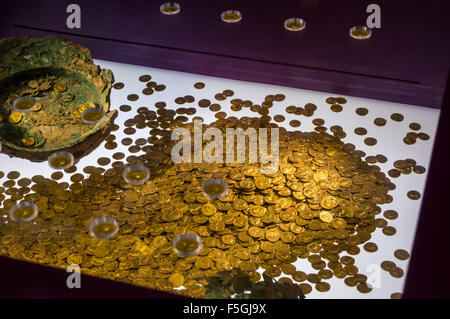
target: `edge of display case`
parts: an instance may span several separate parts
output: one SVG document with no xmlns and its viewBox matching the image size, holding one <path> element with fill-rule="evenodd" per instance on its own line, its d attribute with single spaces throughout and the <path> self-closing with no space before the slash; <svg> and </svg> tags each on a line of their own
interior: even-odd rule
<svg viewBox="0 0 450 319">
<path fill-rule="evenodd" d="M 161 291 L 155 290 L 115 281 L 99 278 L 84 274 L 80 274 L 81 288 L 68 288 L 67 284 L 67 280 L 71 273 L 59 268 L 50 267 L 0 256 L 0 268 L 2 272 L 0 279 L 0 299 L 132 299 L 136 298 L 155 299 L 186 299 L 186 297 Z"/>
</svg>

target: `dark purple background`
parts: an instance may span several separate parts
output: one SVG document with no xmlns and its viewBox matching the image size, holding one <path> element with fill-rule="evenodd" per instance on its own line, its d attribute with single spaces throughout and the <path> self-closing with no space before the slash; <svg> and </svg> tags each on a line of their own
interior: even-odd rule
<svg viewBox="0 0 450 319">
<path fill-rule="evenodd" d="M 450 277 L 446 275 L 446 268 L 450 263 L 450 242 L 448 234 L 450 215 L 447 203 L 450 175 L 448 138 L 450 127 L 450 81 L 442 104 L 444 89 L 449 73 L 450 39 L 450 1 L 374 1 L 382 7 L 382 29 L 374 31 L 372 38 L 364 42 L 349 39 L 348 30 L 351 26 L 365 23 L 365 8 L 371 1 L 301 0 L 293 1 L 234 1 L 178 0 L 183 9 L 179 15 L 170 17 L 160 15 L 159 6 L 163 1 L 72 1 L 43 0 L 37 1 L 0 1 L 0 37 L 50 34 L 60 35 L 90 48 L 95 58 L 110 60 L 224 77 L 289 86 L 433 107 L 443 106 L 416 236 L 405 288 L 405 298 L 449 298 Z M 85 276 L 85 289 L 69 290 L 64 286 L 67 275 L 64 271 L 0 257 L 0 269 L 4 275 L 0 278 L 0 298 L 113 297 L 166 297 L 166 294 L 132 286 Z M 80 3 L 82 10 L 82 30 L 70 30 L 65 27 L 67 3 Z M 283 20 L 296 16 L 304 18 L 308 27 L 302 32 L 294 34 L 283 30 Z M 221 23 L 219 15 L 224 9 L 240 9 L 244 19 L 236 25 Z"/>
<path fill-rule="evenodd" d="M 351 26 L 365 24 L 367 16 L 366 6 L 375 1 L 349 0 L 341 1 L 331 0 L 259 1 L 243 0 L 213 1 L 207 0 L 179 1 L 182 7 L 180 14 L 168 17 L 160 13 L 159 6 L 165 1 L 99 1 L 83 0 L 75 1 L 41 0 L 37 1 L 2 1 L 0 9 L 0 36 L 15 36 L 51 34 L 60 35 L 90 48 L 95 58 L 131 63 L 210 75 L 310 89 L 432 107 L 440 107 L 449 63 L 450 49 L 448 33 L 450 29 L 450 2 L 445 0 L 433 1 L 376 1 L 381 7 L 381 29 L 374 30 L 372 38 L 362 41 L 351 39 L 348 34 Z M 66 24 L 66 6 L 73 1 L 81 6 L 82 29 L 67 29 Z M 306 20 L 306 29 L 300 32 L 287 32 L 283 26 L 284 20 L 291 17 L 300 17 Z M 228 24 L 220 21 L 220 13 L 227 9 L 239 9 L 243 15 L 243 20 L 236 24 Z"/>
</svg>

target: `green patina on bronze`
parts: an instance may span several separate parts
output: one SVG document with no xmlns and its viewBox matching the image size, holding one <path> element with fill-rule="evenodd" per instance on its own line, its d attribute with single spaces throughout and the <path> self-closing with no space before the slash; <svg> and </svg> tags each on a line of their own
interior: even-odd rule
<svg viewBox="0 0 450 319">
<path fill-rule="evenodd" d="M 58 150 L 66 150 L 71 152 L 77 157 L 82 157 L 94 149 L 110 131 L 111 124 L 116 115 L 117 111 L 109 111 L 111 86 L 114 81 L 112 71 L 103 69 L 93 63 L 91 54 L 88 49 L 58 37 L 49 36 L 47 37 L 33 37 L 0 39 L 0 115 L 4 118 L 0 123 L 0 140 L 3 145 L 2 152 L 34 161 L 44 161 L 52 153 Z M 42 106 L 42 110 L 22 113 L 23 117 L 19 123 L 10 123 L 8 119 L 13 110 L 13 101 L 20 96 L 34 96 Z M 73 117 L 73 111 L 78 110 L 83 103 L 103 109 L 107 115 L 105 119 L 93 125 L 83 123 L 81 119 Z M 22 142 L 23 137 L 33 137 L 35 141 L 34 145 L 26 147 Z M 56 83 L 63 83 L 68 89 L 60 93 L 53 88 Z"/>
</svg>

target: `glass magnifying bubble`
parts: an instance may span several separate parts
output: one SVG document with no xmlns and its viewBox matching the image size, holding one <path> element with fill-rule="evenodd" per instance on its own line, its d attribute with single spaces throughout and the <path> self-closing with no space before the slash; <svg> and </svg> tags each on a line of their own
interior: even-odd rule
<svg viewBox="0 0 450 319">
<path fill-rule="evenodd" d="M 284 25 L 285 29 L 291 31 L 300 31 L 306 28 L 306 23 L 303 19 L 299 18 L 290 18 L 286 20 L 285 19 Z"/>
<path fill-rule="evenodd" d="M 227 195 L 228 193 L 228 184 L 225 180 L 214 178 L 213 178 L 206 180 L 202 185 L 202 190 L 205 196 L 206 196 L 212 199 L 218 199 L 223 197 Z"/>
<path fill-rule="evenodd" d="M 361 40 L 362 39 L 367 39 L 371 37 L 372 31 L 366 26 L 355 26 L 351 28 L 349 32 L 351 37 L 355 39 Z"/>
<path fill-rule="evenodd" d="M 36 100 L 34 97 L 28 96 L 24 96 L 18 98 L 14 100 L 13 105 L 14 112 L 28 112 L 34 110 L 34 109 L 37 105 Z"/>
<path fill-rule="evenodd" d="M 173 241 L 173 245 L 175 253 L 180 256 L 183 257 L 193 256 L 196 255 L 202 250 L 203 246 L 201 237 L 195 234 L 191 233 L 186 233 L 176 237 Z"/>
<path fill-rule="evenodd" d="M 82 121 L 87 124 L 95 124 L 102 120 L 106 115 L 106 113 L 100 108 L 89 108 L 82 112 L 81 117 Z"/>
<path fill-rule="evenodd" d="M 221 17 L 222 21 L 226 22 L 227 23 L 236 23 L 242 20 L 242 15 L 240 11 L 236 10 L 227 10 L 223 12 L 222 11 Z"/>
<path fill-rule="evenodd" d="M 74 157 L 70 152 L 64 151 L 60 151 L 52 154 L 48 157 L 48 162 L 50 167 L 54 169 L 61 170 L 63 170 L 72 167 L 74 163 Z"/>
<path fill-rule="evenodd" d="M 118 223 L 114 218 L 108 217 L 100 217 L 92 221 L 89 227 L 89 233 L 92 237 L 100 239 L 107 239 L 111 238 L 116 235 L 119 229 L 119 227 Z"/>
<path fill-rule="evenodd" d="M 38 213 L 38 208 L 36 204 L 32 202 L 23 201 L 11 207 L 9 211 L 9 216 L 12 221 L 17 222 L 29 222 L 33 220 L 37 217 Z"/>
<path fill-rule="evenodd" d="M 132 165 L 125 168 L 122 175 L 124 180 L 128 183 L 135 185 L 140 185 L 144 183 L 149 179 L 150 175 L 150 173 L 147 167 L 143 165 Z"/>
<path fill-rule="evenodd" d="M 175 2 L 166 2 L 160 6 L 160 12 L 166 15 L 173 15 L 179 13 L 181 8 L 179 4 Z"/>
</svg>

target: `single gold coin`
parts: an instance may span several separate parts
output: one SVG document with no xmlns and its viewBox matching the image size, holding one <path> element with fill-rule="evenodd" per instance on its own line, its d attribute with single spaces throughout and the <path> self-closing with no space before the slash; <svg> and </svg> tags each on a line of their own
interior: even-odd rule
<svg viewBox="0 0 450 319">
<path fill-rule="evenodd" d="M 306 273 L 302 271 L 296 271 L 293 275 L 292 273 L 292 277 L 295 281 L 299 282 L 302 282 L 306 280 Z"/>
<path fill-rule="evenodd" d="M 386 119 L 382 118 L 377 118 L 374 120 L 374 124 L 378 126 L 384 126 L 386 123 L 387 122 Z"/>
<path fill-rule="evenodd" d="M 409 190 L 407 194 L 408 198 L 409 198 L 413 200 L 417 200 L 421 198 L 421 196 L 420 192 L 413 190 L 410 191 Z"/>
<path fill-rule="evenodd" d="M 315 286 L 316 290 L 320 292 L 326 292 L 330 290 L 330 284 L 326 282 L 320 281 L 322 282 L 318 282 Z"/>
<path fill-rule="evenodd" d="M 394 255 L 397 259 L 402 260 L 406 260 L 408 259 L 410 255 L 409 254 L 406 250 L 401 249 L 397 249 L 394 253 Z"/>
<path fill-rule="evenodd" d="M 386 271 L 388 271 L 393 268 L 397 266 L 396 265 L 394 262 L 390 261 L 383 261 L 381 264 L 381 268 Z"/>
<path fill-rule="evenodd" d="M 35 143 L 35 139 L 32 137 L 24 137 L 26 138 L 22 138 L 21 141 L 23 145 L 29 147 L 29 146 L 33 146 Z"/>
<path fill-rule="evenodd" d="M 307 283 L 303 283 L 299 284 L 299 287 L 304 295 L 311 293 L 312 289 L 311 285 Z"/>
<path fill-rule="evenodd" d="M 67 90 L 67 86 L 64 84 L 59 82 L 55 84 L 54 85 L 53 87 L 56 92 L 63 92 Z"/>
<path fill-rule="evenodd" d="M 405 118 L 404 117 L 402 114 L 398 113 L 394 113 L 391 115 L 391 119 L 394 121 L 400 122 L 401 121 Z"/>
<path fill-rule="evenodd" d="M 14 112 L 10 114 L 9 118 L 9 122 L 15 124 L 19 123 L 22 120 L 23 116 L 21 112 Z"/>
<path fill-rule="evenodd" d="M 334 104 L 330 106 L 331 111 L 338 113 L 336 112 L 342 112 L 343 108 L 342 105 L 338 104 Z"/>
<path fill-rule="evenodd" d="M 374 243 L 373 242 L 369 242 L 367 243 L 362 247 L 368 252 L 376 252 L 378 250 L 378 246 Z"/>
<path fill-rule="evenodd" d="M 417 174 L 422 174 L 426 172 L 426 168 L 420 165 L 416 165 L 415 167 L 414 165 L 413 172 Z"/>
<path fill-rule="evenodd" d="M 404 271 L 399 267 L 394 267 L 390 269 L 389 272 L 390 273 L 392 277 L 396 278 L 400 278 L 403 277 L 404 273 Z"/>
<path fill-rule="evenodd" d="M 359 283 L 357 286 L 357 290 L 362 293 L 368 293 L 372 291 L 372 289 L 368 284 L 364 282 L 365 283 Z"/>
<path fill-rule="evenodd" d="M 383 234 L 385 234 L 387 236 L 392 236 L 396 234 L 396 229 L 394 227 L 390 226 L 385 226 L 382 230 Z"/>
<path fill-rule="evenodd" d="M 357 108 L 355 111 L 357 115 L 364 116 L 368 114 L 368 109 L 363 107 L 359 107 L 361 108 Z"/>
<path fill-rule="evenodd" d="M 201 82 L 197 82 L 194 84 L 194 88 L 199 89 L 203 89 L 205 87 L 205 83 Z"/>
<path fill-rule="evenodd" d="M 207 216 L 211 216 L 215 214 L 216 212 L 216 207 L 212 204 L 208 203 L 203 205 L 201 210 L 203 215 Z"/>
<path fill-rule="evenodd" d="M 332 97 L 328 97 L 326 100 L 326 103 L 329 104 L 335 104 L 337 103 L 336 98 Z"/>
<path fill-rule="evenodd" d="M 168 279 L 174 286 L 175 287 L 179 287 L 183 285 L 185 281 L 185 279 L 183 275 L 179 273 L 173 273 Z"/>
<path fill-rule="evenodd" d="M 392 220 L 397 218 L 398 217 L 398 213 L 394 210 L 386 210 L 383 214 L 386 219 L 390 219 Z"/>
<path fill-rule="evenodd" d="M 321 220 L 326 223 L 331 223 L 333 219 L 333 217 L 331 213 L 327 211 L 323 211 L 321 212 L 320 212 L 319 216 L 320 220 Z"/>
<path fill-rule="evenodd" d="M 82 114 L 82 111 L 79 109 L 75 109 L 77 110 L 73 110 L 71 114 L 73 115 L 71 116 L 75 119 L 80 119 Z"/>
<path fill-rule="evenodd" d="M 401 172 L 397 169 L 391 169 L 388 171 L 388 175 L 391 177 L 396 178 L 400 176 L 401 174 Z"/>
<path fill-rule="evenodd" d="M 295 127 L 299 127 L 301 124 L 301 122 L 297 120 L 291 120 L 289 123 L 290 126 Z"/>
<path fill-rule="evenodd" d="M 372 146 L 377 144 L 377 142 L 376 138 L 370 137 L 364 139 L 364 143 L 369 146 Z"/>
<path fill-rule="evenodd" d="M 43 106 L 42 105 L 41 103 L 36 103 L 36 105 L 34 109 L 33 108 L 33 112 L 37 112 L 41 110 Z"/>
<path fill-rule="evenodd" d="M 357 129 L 356 127 L 354 131 L 355 133 L 355 134 L 359 135 L 363 135 L 367 134 L 367 130 L 365 128 L 361 127 L 357 127 Z"/>
</svg>

